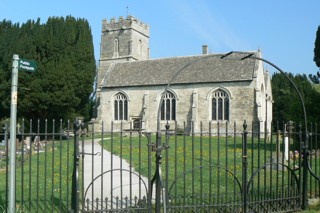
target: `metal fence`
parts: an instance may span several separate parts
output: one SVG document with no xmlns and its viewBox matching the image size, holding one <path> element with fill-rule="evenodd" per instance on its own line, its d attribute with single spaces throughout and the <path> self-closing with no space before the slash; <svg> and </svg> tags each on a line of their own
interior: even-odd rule
<svg viewBox="0 0 320 213">
<path fill-rule="evenodd" d="M 238 129 L 236 124 L 221 125 L 217 123 L 201 123 L 200 132 L 186 131 L 182 128 L 176 129 L 167 124 L 161 132 L 148 132 L 131 128 L 125 130 L 121 128 L 115 131 L 112 124 L 111 129 L 105 130 L 102 122 L 102 130 L 88 129 L 85 124 L 60 121 L 56 122 L 40 121 L 35 122 L 31 120 L 21 122 L 17 137 L 16 198 L 16 208 L 22 212 L 221 212 L 263 212 L 296 211 L 301 210 L 304 198 L 319 198 L 320 192 L 319 175 L 320 177 L 318 133 L 317 126 L 311 125 L 308 142 L 308 165 L 311 172 L 306 179 L 303 179 L 303 154 L 302 145 L 304 141 L 303 126 L 278 124 L 273 132 L 258 132 L 247 128 L 245 121 L 242 129 Z M 1 135 L 0 156 L 0 211 L 6 211 L 8 200 L 8 131 L 6 127 Z M 306 188 L 308 193 L 303 193 Z"/>
</svg>

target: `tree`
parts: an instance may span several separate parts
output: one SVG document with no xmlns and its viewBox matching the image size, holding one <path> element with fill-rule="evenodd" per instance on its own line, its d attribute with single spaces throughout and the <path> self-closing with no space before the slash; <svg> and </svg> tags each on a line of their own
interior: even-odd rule
<svg viewBox="0 0 320 213">
<path fill-rule="evenodd" d="M 280 73 L 275 73 L 272 77 L 272 89 L 274 101 L 273 110 L 273 120 L 283 122 L 293 121 L 297 123 L 303 122 L 304 119 L 301 102 L 294 88 L 284 76 Z M 320 93 L 315 90 L 312 84 L 308 79 L 306 75 L 299 75 L 301 74 L 294 75 L 291 73 L 286 74 L 291 78 L 297 87 L 304 101 L 305 106 L 307 111 L 307 118 L 308 122 L 318 123 L 320 116 L 320 109 L 317 103 L 320 103 Z"/>
<path fill-rule="evenodd" d="M 314 59 L 313 59 L 316 65 L 316 66 L 320 68 L 320 27 L 319 25 L 316 33 L 315 45 L 314 50 Z M 318 70 L 316 74 L 317 75 L 314 75 L 310 74 L 309 77 L 312 82 L 319 84 L 320 82 L 320 73 Z"/>
<path fill-rule="evenodd" d="M 20 26 L 5 20 L 0 23 L 0 112 L 0 118 L 8 117 L 10 110 L 10 87 L 12 56 L 14 54 L 19 54 L 20 58 L 31 59 L 36 61 L 38 67 L 37 71 L 32 73 L 24 72 L 19 72 L 18 103 L 18 116 L 28 119 L 73 119 L 80 116 L 90 120 L 90 104 L 89 97 L 92 92 L 96 66 L 94 56 L 92 35 L 88 22 L 84 19 L 79 19 L 69 16 L 65 18 L 61 17 L 50 17 L 45 24 L 41 24 L 39 19 L 35 21 L 30 20 Z"/>
</svg>

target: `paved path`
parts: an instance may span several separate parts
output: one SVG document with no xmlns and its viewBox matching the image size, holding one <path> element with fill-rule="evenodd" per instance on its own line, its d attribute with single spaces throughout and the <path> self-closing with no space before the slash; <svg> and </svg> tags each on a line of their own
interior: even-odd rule
<svg viewBox="0 0 320 213">
<path fill-rule="evenodd" d="M 130 168 L 129 163 L 124 160 L 122 160 L 117 156 L 112 154 L 108 151 L 103 149 L 98 142 L 101 139 L 97 139 L 92 144 L 92 141 L 85 141 L 84 146 L 84 151 L 86 154 L 84 158 L 84 187 L 85 199 L 94 200 L 98 198 L 99 200 L 108 198 L 109 201 L 116 203 L 116 199 L 118 196 L 119 201 L 125 203 L 126 197 L 129 201 L 130 197 L 130 193 L 133 200 L 136 195 L 138 199 L 146 195 L 148 185 L 148 181 L 146 177 L 141 176 L 141 179 L 139 179 L 138 173 L 134 171 L 134 168 L 132 168 L 133 174 L 132 172 L 130 176 Z M 101 153 L 98 155 L 87 155 L 93 153 Z M 111 159 L 113 163 L 111 167 Z M 112 168 L 114 172 L 110 172 Z M 103 176 L 100 175 L 104 172 Z M 95 178 L 94 182 L 91 181 Z"/>
</svg>

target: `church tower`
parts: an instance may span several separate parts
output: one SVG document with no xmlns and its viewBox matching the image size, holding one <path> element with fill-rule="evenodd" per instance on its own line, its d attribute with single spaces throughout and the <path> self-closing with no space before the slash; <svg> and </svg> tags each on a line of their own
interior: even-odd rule
<svg viewBox="0 0 320 213">
<path fill-rule="evenodd" d="M 114 63 L 124 62 L 128 61 L 145 60 L 149 59 L 149 26 L 140 21 L 132 16 L 128 16 L 125 20 L 121 15 L 118 20 L 111 18 L 109 22 L 106 18 L 102 22 L 102 31 L 100 49 L 100 56 L 98 72 L 97 81 L 97 89 L 96 91 L 97 101 L 98 103 L 100 98 L 101 84 L 103 79 L 109 67 Z"/>
<path fill-rule="evenodd" d="M 149 26 L 143 23 L 132 16 L 129 16 L 125 19 L 120 16 L 117 22 L 115 18 L 111 18 L 109 23 L 106 19 L 102 21 L 102 31 L 100 55 L 100 65 L 106 63 L 113 63 L 127 61 L 144 60 L 149 59 Z"/>
<path fill-rule="evenodd" d="M 132 16 L 128 16 L 125 20 L 121 15 L 118 20 L 118 22 L 115 18 L 111 18 L 109 23 L 105 18 L 102 22 L 102 31 L 100 49 L 100 57 L 98 75 L 98 88 L 106 72 L 111 64 L 114 63 L 129 61 L 144 60 L 149 59 L 149 26 L 143 23 L 137 19 Z"/>
</svg>

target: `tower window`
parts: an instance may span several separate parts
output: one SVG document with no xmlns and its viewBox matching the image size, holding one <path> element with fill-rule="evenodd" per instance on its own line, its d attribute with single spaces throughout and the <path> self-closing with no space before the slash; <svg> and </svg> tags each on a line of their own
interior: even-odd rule
<svg viewBox="0 0 320 213">
<path fill-rule="evenodd" d="M 119 40 L 117 37 L 114 41 L 114 57 L 118 57 L 119 55 Z"/>
<path fill-rule="evenodd" d="M 142 53 L 142 43 L 141 38 L 138 42 L 138 46 L 137 51 L 138 49 L 138 54 L 141 55 Z"/>
</svg>

